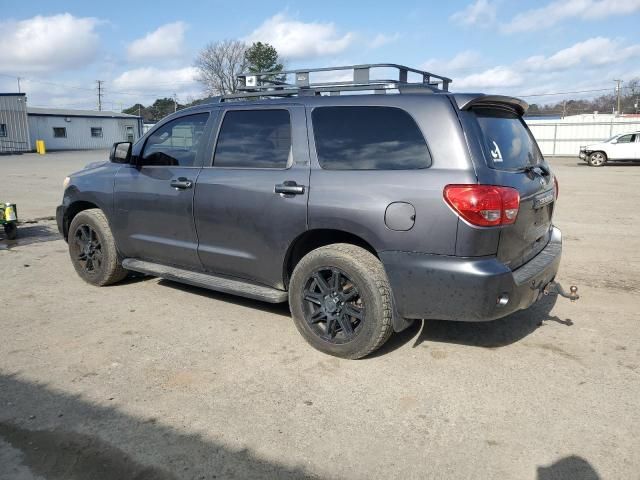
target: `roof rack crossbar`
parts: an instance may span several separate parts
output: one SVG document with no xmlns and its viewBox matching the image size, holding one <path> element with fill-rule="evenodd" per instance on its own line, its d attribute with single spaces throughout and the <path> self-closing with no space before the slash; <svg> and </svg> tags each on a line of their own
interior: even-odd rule
<svg viewBox="0 0 640 480">
<path fill-rule="evenodd" d="M 264 97 L 276 97 L 302 95 L 319 95 L 325 92 L 336 95 L 343 91 L 353 91 L 372 90 L 378 93 L 393 89 L 408 91 L 407 86 L 424 88 L 424 91 L 448 91 L 451 79 L 437 74 L 401 65 L 389 63 L 381 63 L 307 69 L 288 70 L 279 72 L 268 72 L 246 73 L 237 76 L 244 83 L 239 92 L 221 97 L 220 102 L 229 99 Z M 352 80 L 341 80 L 329 82 L 311 82 L 309 74 L 320 72 L 337 72 L 351 69 L 352 75 Z M 397 70 L 397 78 L 386 79 L 370 77 L 372 68 L 384 68 Z M 408 82 L 408 73 L 421 75 L 421 82 Z M 296 83 L 286 83 L 286 75 L 293 75 Z"/>
</svg>

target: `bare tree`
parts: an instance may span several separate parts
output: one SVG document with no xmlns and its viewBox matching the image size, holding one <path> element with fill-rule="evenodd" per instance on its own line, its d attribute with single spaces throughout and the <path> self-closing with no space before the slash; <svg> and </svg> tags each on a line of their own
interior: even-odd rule
<svg viewBox="0 0 640 480">
<path fill-rule="evenodd" d="M 243 73 L 247 67 L 247 62 L 245 56 L 247 46 L 242 42 L 234 40 L 227 40 L 219 42 L 210 43 L 199 52 L 195 62 L 195 66 L 199 71 L 198 81 L 205 85 L 206 90 L 209 95 L 222 95 L 230 93 L 235 93 L 240 85 L 237 75 Z"/>
</svg>

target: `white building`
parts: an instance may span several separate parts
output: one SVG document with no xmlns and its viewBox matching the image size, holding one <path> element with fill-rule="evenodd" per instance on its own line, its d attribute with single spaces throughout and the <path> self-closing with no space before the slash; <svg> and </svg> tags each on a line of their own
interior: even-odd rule
<svg viewBox="0 0 640 480">
<path fill-rule="evenodd" d="M 23 93 L 0 93 L 0 153 L 15 153 L 33 151 L 37 140 L 44 140 L 46 150 L 67 150 L 108 149 L 116 142 L 123 141 L 135 141 L 143 135 L 143 126 L 141 117 L 121 113 L 104 111 L 60 109 L 31 107 L 27 105 L 27 96 Z"/>
</svg>

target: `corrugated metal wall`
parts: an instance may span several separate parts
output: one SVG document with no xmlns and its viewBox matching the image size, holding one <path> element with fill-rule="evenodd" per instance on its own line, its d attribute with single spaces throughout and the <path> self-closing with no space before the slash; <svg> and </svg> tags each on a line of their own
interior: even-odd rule
<svg viewBox="0 0 640 480">
<path fill-rule="evenodd" d="M 114 142 L 129 141 L 127 127 L 131 127 L 129 131 L 133 134 L 133 142 L 139 138 L 139 122 L 137 118 L 125 119 L 125 118 L 57 116 L 29 114 L 28 120 L 31 137 L 31 148 L 35 149 L 35 140 L 44 140 L 47 150 L 69 150 L 102 149 L 110 148 Z M 54 128 L 66 128 L 66 138 L 54 138 Z M 92 137 L 91 128 L 102 128 L 102 137 Z"/>
<path fill-rule="evenodd" d="M 640 131 L 640 119 L 632 117 L 628 118 L 620 117 L 614 117 L 608 121 L 604 119 L 600 120 L 594 115 L 587 118 L 567 118 L 551 122 L 547 120 L 527 120 L 528 125 L 542 151 L 543 155 L 550 156 L 556 155 L 577 156 L 581 146 L 587 145 L 607 139 L 616 134 L 628 132 Z"/>
<path fill-rule="evenodd" d="M 0 95 L 0 124 L 6 125 L 6 136 L 0 136 L 0 153 L 15 152 L 22 152 L 31 150 L 26 109 L 26 97 L 22 95 L 3 95 Z"/>
</svg>

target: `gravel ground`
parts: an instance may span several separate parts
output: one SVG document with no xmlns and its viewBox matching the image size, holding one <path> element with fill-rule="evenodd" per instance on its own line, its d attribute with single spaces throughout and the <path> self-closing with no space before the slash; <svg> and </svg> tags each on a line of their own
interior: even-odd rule
<svg viewBox="0 0 640 480">
<path fill-rule="evenodd" d="M 552 159 L 561 183 L 555 223 L 564 231 L 565 248 L 559 280 L 565 285 L 578 284 L 582 298 L 577 303 L 548 299 L 523 312 L 488 324 L 425 321 L 394 337 L 377 355 L 357 362 L 327 357 L 306 345 L 289 319 L 287 306 L 268 305 L 155 279 L 137 278 L 101 290 L 79 280 L 51 219 L 21 225 L 19 242 L 0 241 L 0 479 L 129 479 L 296 478 L 367 479 L 373 478 L 598 479 L 640 479 L 640 338 L 639 327 L 640 255 L 640 166 L 586 167 L 575 159 Z M 60 198 L 62 179 L 67 173 L 106 156 L 103 151 L 0 157 L 3 178 L 2 197 L 17 202 L 22 220 L 51 217 Z"/>
</svg>

